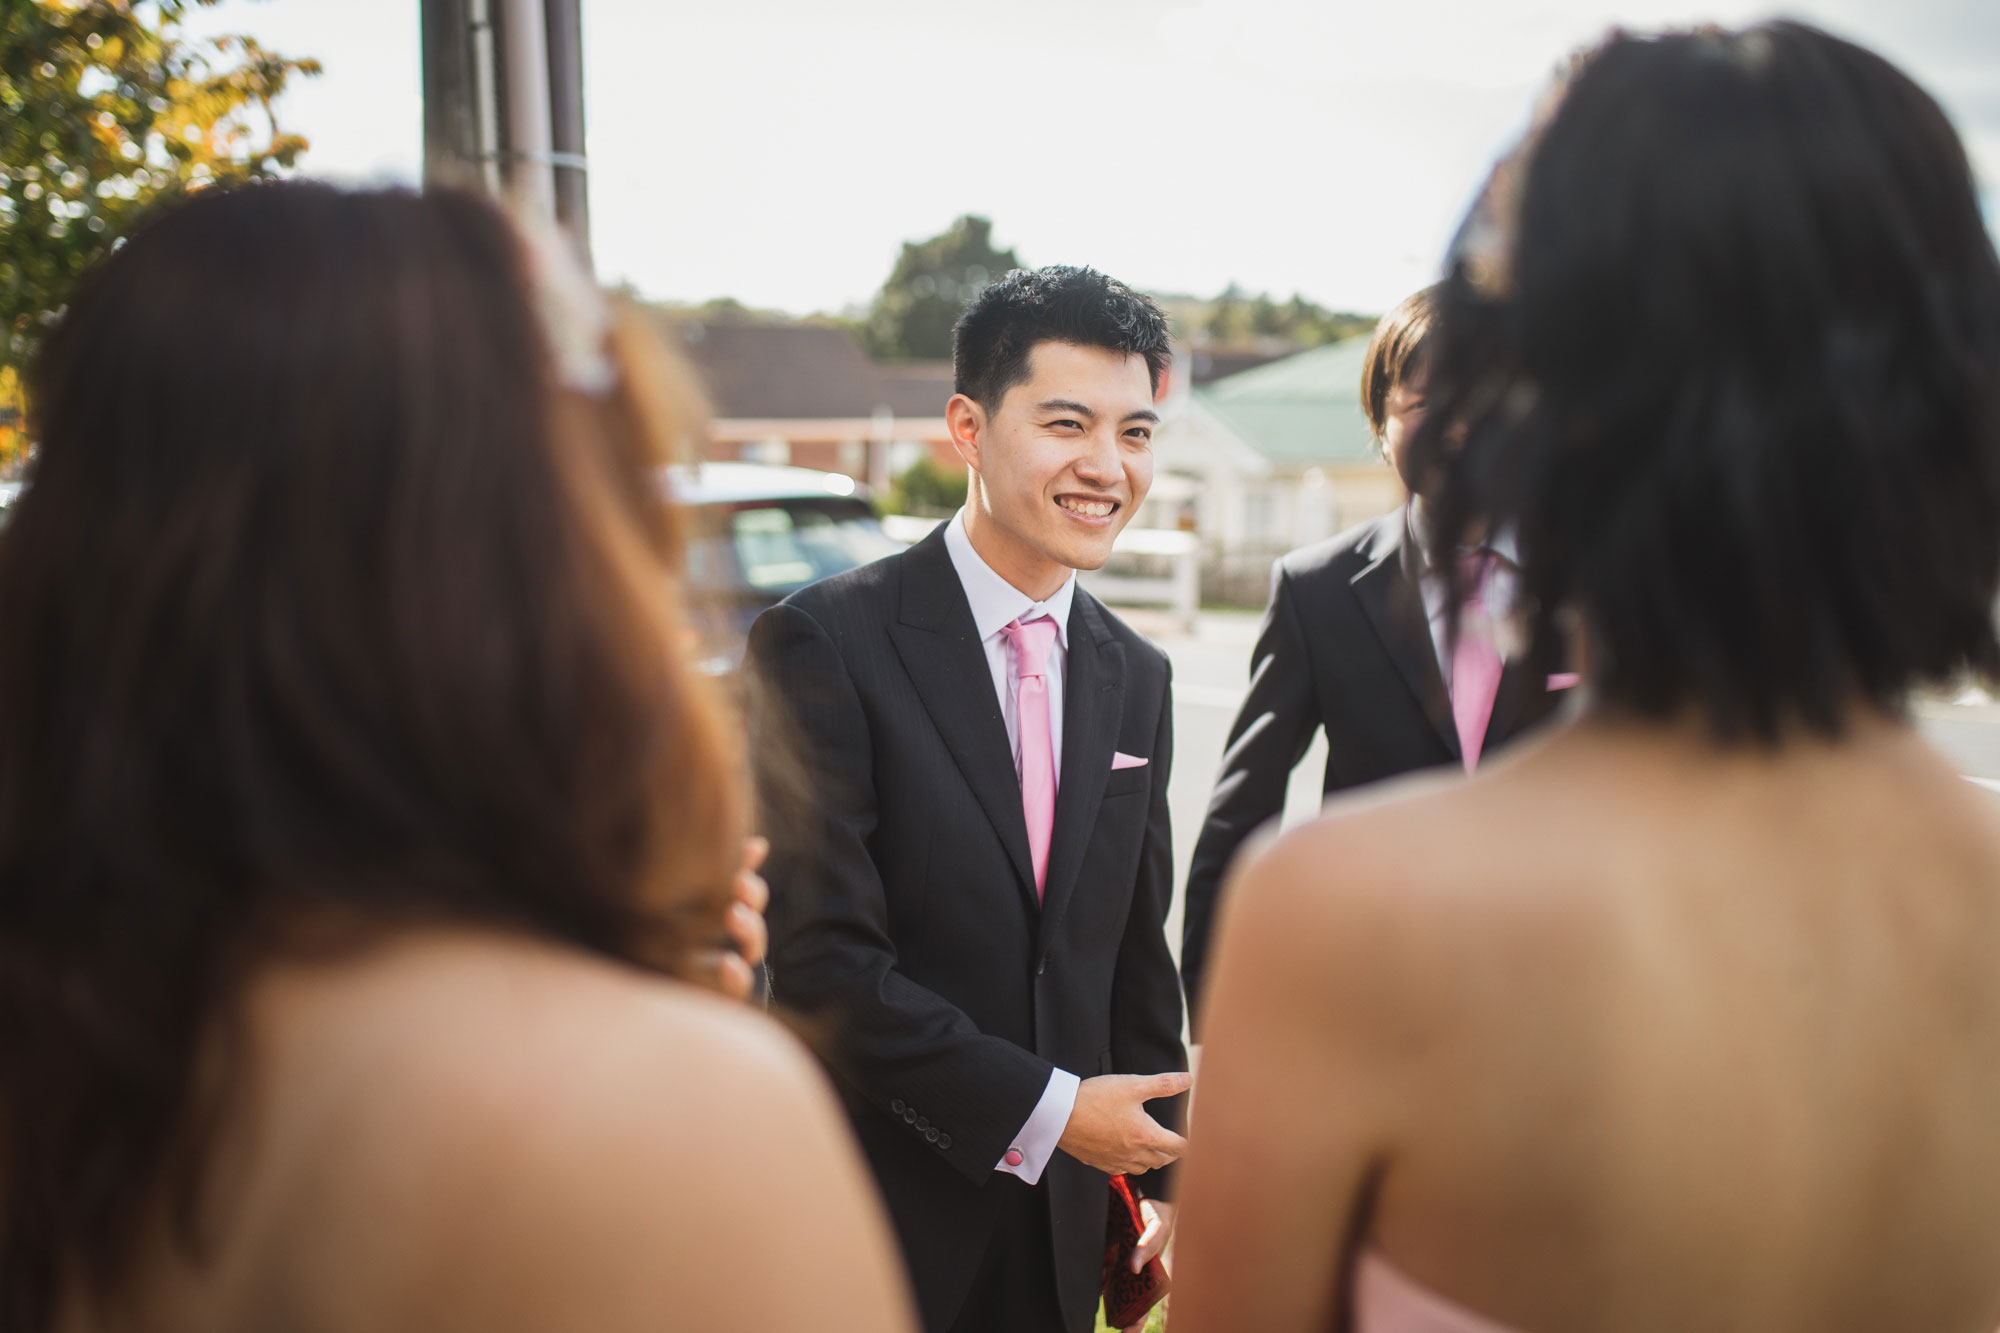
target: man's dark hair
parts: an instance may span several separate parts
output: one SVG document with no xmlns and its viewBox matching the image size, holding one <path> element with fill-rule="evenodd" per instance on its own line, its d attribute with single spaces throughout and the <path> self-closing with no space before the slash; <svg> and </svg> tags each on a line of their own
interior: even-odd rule
<svg viewBox="0 0 2000 1333">
<path fill-rule="evenodd" d="M 982 290 L 954 327 L 954 391 L 976 400 L 990 412 L 996 409 L 1008 389 L 1030 378 L 1030 354 L 1037 343 L 1056 342 L 1103 349 L 1143 357 L 1156 395 L 1170 363 L 1169 333 L 1165 315 L 1150 298 L 1091 268 L 1055 265 L 1034 270 L 1016 270 Z"/>
<path fill-rule="evenodd" d="M 1704 716 L 1719 738 L 1775 741 L 1795 725 L 1835 736 L 1856 701 L 1895 716 L 1913 687 L 2000 669 L 1993 605 L 2000 574 L 2000 271 L 1961 144 L 1935 100 L 1879 56 L 1805 25 L 1777 21 L 1743 30 L 1614 37 L 1579 64 L 1547 124 L 1496 180 L 1464 229 L 1431 338 L 1428 417 L 1415 442 L 1420 467 L 1440 469 L 1430 537 L 1444 554 L 1481 531 L 1514 530 L 1530 641 L 1548 663 L 1572 621 L 1586 634 L 1599 699 L 1634 716 Z"/>
</svg>

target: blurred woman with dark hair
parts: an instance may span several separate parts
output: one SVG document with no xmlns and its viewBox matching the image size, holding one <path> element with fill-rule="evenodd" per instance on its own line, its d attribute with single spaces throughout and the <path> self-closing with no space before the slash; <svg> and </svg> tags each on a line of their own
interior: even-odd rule
<svg viewBox="0 0 2000 1333">
<path fill-rule="evenodd" d="M 653 473 L 694 407 L 635 316 L 611 316 L 589 286 L 480 199 L 281 184 L 197 197 L 154 222 L 87 279 L 38 359 L 29 402 L 40 455 L 0 550 L 0 1329 L 899 1328 L 910 1320 L 885 1225 L 828 1091 L 804 1054 L 769 1021 L 706 991 L 743 992 L 747 967 L 720 947 L 762 948 L 739 751 L 726 715 L 686 661 L 674 579 L 681 542 Z"/>
<path fill-rule="evenodd" d="M 2000 274 L 1960 144 L 1935 102 L 1880 58 L 1812 28 L 1776 24 L 1609 41 L 1584 62 L 1468 226 L 1433 332 L 1429 416 L 1414 447 L 1437 473 L 1432 556 L 1450 570 L 1497 532 L 1516 540 L 1524 647 L 1554 671 L 1573 653 L 1589 694 L 1570 726 L 1463 781 L 1423 780 L 1348 805 L 1264 847 L 1241 873 L 1221 934 L 1184 1188 L 1174 1329 L 1537 1330 L 1992 1333 L 2000 1308 L 2000 810 L 1922 741 L 1905 713 L 1911 689 L 2000 669 L 1992 612 L 2000 568 Z"/>
</svg>

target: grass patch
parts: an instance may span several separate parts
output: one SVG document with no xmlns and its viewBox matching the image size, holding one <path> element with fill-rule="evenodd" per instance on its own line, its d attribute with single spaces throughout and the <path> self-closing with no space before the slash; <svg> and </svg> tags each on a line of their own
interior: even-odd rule
<svg viewBox="0 0 2000 1333">
<path fill-rule="evenodd" d="M 1145 1333 L 1164 1333 L 1166 1303 L 1162 1302 L 1151 1311 L 1145 1325 Z M 1103 1307 L 1100 1302 L 1096 1324 L 1096 1333 L 1119 1333 L 1105 1322 Z"/>
</svg>

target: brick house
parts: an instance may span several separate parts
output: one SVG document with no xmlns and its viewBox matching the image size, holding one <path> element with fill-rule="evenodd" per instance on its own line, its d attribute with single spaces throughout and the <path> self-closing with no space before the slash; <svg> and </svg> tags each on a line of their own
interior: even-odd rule
<svg viewBox="0 0 2000 1333">
<path fill-rule="evenodd" d="M 946 432 L 943 411 L 953 389 L 949 362 L 879 363 L 870 358 L 850 331 L 833 325 L 666 321 L 667 328 L 697 371 L 709 395 L 713 419 L 704 458 L 785 464 L 842 473 L 878 490 L 925 453 L 948 470 L 963 470 Z"/>
</svg>

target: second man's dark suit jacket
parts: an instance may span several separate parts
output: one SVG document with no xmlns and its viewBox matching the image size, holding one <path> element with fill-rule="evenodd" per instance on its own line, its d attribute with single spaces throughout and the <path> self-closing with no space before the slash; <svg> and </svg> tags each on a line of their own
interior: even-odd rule
<svg viewBox="0 0 2000 1333">
<path fill-rule="evenodd" d="M 949 1324 L 977 1272 L 1003 1194 L 994 1169 L 1060 1067 L 1078 1076 L 1185 1070 L 1180 984 L 1163 927 L 1173 888 L 1166 792 L 1171 756 L 1171 686 L 1166 658 L 1078 588 L 1068 625 L 1062 758 L 1044 901 L 1037 904 L 1018 777 L 991 672 L 940 530 L 908 551 L 806 588 L 760 617 L 750 635 L 749 662 L 767 697 L 785 715 L 812 785 L 811 809 L 772 812 L 770 976 L 777 1004 L 824 1020 L 828 1058 L 903 1244 L 927 1328 Z M 1042 1178 L 1053 1225 L 1056 1286 L 1066 1312 L 1094 1310 L 1110 1194 L 1108 1176 L 1056 1150 Z M 1149 1105 L 1155 1118 L 1178 1130 L 1178 1099 Z M 1112 771 L 1114 751 L 1148 762 Z"/>
<path fill-rule="evenodd" d="M 1282 811 L 1290 773 L 1322 726 L 1328 742 L 1323 792 L 1330 794 L 1422 769 L 1462 764 L 1462 750 L 1418 582 L 1423 566 L 1407 507 L 1286 556 L 1274 568 L 1271 597 L 1253 654 L 1250 688 L 1230 731 L 1218 780 L 1190 865 L 1186 889 L 1182 969 L 1189 1004 L 1198 1007 L 1226 869 L 1249 834 Z M 1506 745 L 1549 715 L 1560 696 L 1549 693 L 1547 672 L 1511 659 L 1504 669 L 1481 757 Z"/>
</svg>

